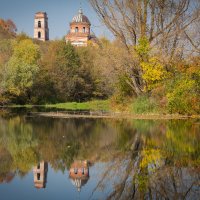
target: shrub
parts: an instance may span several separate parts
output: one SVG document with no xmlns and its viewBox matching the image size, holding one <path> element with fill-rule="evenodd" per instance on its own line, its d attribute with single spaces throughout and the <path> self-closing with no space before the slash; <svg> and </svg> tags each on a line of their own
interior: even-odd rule
<svg viewBox="0 0 200 200">
<path fill-rule="evenodd" d="M 158 106 L 155 102 L 153 98 L 149 98 L 148 96 L 141 96 L 134 100 L 133 104 L 132 105 L 132 111 L 136 114 L 140 114 L 153 113 L 157 113 L 159 110 Z"/>
<path fill-rule="evenodd" d="M 199 105 L 199 96 L 197 92 L 196 91 L 197 87 L 197 83 L 195 80 L 191 79 L 188 77 L 182 76 L 171 82 L 167 95 L 167 99 L 168 103 L 167 106 L 168 110 L 170 113 L 189 114 L 198 114 L 200 110 Z"/>
</svg>

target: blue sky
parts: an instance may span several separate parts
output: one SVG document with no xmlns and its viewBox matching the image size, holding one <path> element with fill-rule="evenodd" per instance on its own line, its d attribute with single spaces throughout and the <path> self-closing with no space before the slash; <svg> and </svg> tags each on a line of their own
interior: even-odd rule
<svg viewBox="0 0 200 200">
<path fill-rule="evenodd" d="M 15 23 L 19 32 L 26 32 L 29 36 L 33 37 L 33 33 L 34 15 L 36 12 L 41 11 L 47 12 L 49 20 L 50 39 L 55 39 L 62 38 L 68 32 L 69 28 L 69 24 L 72 19 L 74 15 L 76 15 L 80 7 L 80 1 L 82 6 L 84 14 L 88 17 L 91 22 L 92 26 L 92 31 L 98 36 L 105 36 L 109 38 L 113 38 L 111 34 L 105 27 L 98 18 L 97 14 L 94 11 L 87 0 L 0 0 L 0 18 L 7 19 L 12 19 Z"/>
</svg>

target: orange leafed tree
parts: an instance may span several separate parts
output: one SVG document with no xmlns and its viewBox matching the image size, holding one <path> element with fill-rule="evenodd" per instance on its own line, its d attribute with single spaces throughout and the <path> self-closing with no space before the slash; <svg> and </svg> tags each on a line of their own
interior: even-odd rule
<svg viewBox="0 0 200 200">
<path fill-rule="evenodd" d="M 0 19 L 0 27 L 5 31 L 14 36 L 16 35 L 17 28 L 14 22 L 10 19 L 6 20 L 2 19 Z"/>
</svg>

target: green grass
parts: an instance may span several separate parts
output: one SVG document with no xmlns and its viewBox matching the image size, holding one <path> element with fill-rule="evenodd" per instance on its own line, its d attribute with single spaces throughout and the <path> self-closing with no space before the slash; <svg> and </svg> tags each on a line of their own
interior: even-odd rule
<svg viewBox="0 0 200 200">
<path fill-rule="evenodd" d="M 3 107 L 10 108 L 33 108 L 35 105 L 27 105 L 29 104 L 25 105 L 18 105 L 12 104 L 14 105 L 7 105 Z M 39 105 L 37 105 L 37 106 L 41 106 Z"/>
<path fill-rule="evenodd" d="M 134 100 L 134 101 L 131 106 L 131 110 L 133 114 L 159 114 L 159 109 L 157 104 L 156 103 L 156 102 L 149 98 L 145 96 L 141 96 Z"/>
<path fill-rule="evenodd" d="M 54 108 L 70 110 L 101 110 L 108 111 L 109 109 L 109 100 L 96 100 L 92 101 L 79 103 L 75 102 L 60 103 L 56 104 L 48 104 L 44 106 L 47 108 Z"/>
<path fill-rule="evenodd" d="M 109 100 L 92 100 L 94 101 L 83 102 L 81 103 L 73 102 L 59 103 L 55 104 L 37 105 L 8 105 L 4 107 L 11 108 L 33 108 L 34 106 L 50 108 L 54 108 L 70 110 L 98 110 L 109 111 L 110 109 L 110 104 Z"/>
</svg>

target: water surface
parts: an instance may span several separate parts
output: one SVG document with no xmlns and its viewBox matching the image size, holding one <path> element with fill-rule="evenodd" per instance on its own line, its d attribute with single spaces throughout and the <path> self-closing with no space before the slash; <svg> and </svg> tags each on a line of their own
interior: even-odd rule
<svg viewBox="0 0 200 200">
<path fill-rule="evenodd" d="M 0 110 L 0 195 L 2 200 L 45 199 L 49 200 L 57 199 L 61 200 L 68 199 L 72 200 L 75 199 L 142 199 L 199 199 L 200 193 L 200 122 L 196 120 L 130 120 L 108 119 L 57 119 L 31 115 L 26 110 L 25 112 Z"/>
</svg>

